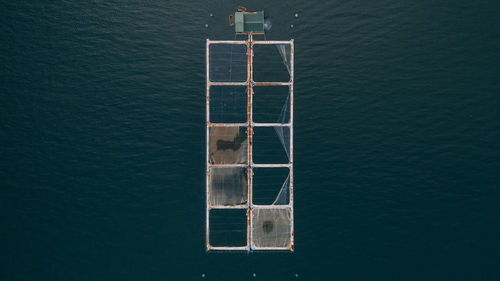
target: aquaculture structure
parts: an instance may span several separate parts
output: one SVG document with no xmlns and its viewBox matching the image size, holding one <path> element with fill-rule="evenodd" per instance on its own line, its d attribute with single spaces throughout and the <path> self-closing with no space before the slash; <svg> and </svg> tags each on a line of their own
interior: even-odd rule
<svg viewBox="0 0 500 281">
<path fill-rule="evenodd" d="M 234 25 L 236 34 L 247 40 L 206 40 L 206 251 L 246 251 L 273 250 L 294 251 L 293 163 L 293 111 L 294 77 L 294 41 L 265 41 L 264 28 L 264 12 L 248 12 L 243 8 L 230 17 L 230 25 Z M 263 40 L 255 40 L 261 36 Z"/>
</svg>

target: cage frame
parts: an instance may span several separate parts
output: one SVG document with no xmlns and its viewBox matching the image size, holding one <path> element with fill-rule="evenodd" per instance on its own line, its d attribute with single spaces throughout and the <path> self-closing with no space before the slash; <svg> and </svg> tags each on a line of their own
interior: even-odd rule
<svg viewBox="0 0 500 281">
<path fill-rule="evenodd" d="M 253 40 L 253 34 L 249 32 L 247 40 L 214 40 L 206 39 L 206 251 L 244 251 L 248 252 L 257 251 L 294 251 L 294 236 L 293 171 L 293 119 L 294 67 L 294 40 L 281 41 Z M 253 226 L 253 210 L 258 208 L 267 209 L 289 209 L 290 213 L 290 245 L 287 247 L 255 247 L 252 240 Z M 225 205 L 211 205 L 210 198 L 210 169 L 214 167 L 247 167 L 247 189 L 248 196 L 246 204 L 234 205 L 229 206 Z M 216 44 L 235 44 L 246 45 L 247 53 L 247 79 L 243 82 L 214 82 L 210 81 L 210 46 Z M 253 46 L 259 44 L 276 45 L 285 44 L 290 46 L 290 80 L 287 82 L 257 82 L 253 81 Z M 243 123 L 210 123 L 210 86 L 246 86 L 247 94 L 247 122 Z M 210 211 L 213 209 L 247 209 L 247 242 L 246 246 L 214 246 L 210 245 Z M 210 162 L 210 127 L 247 127 L 247 159 L 245 164 L 215 164 Z M 290 140 L 289 147 L 289 162 L 285 164 L 259 164 L 253 163 L 252 148 L 253 127 L 289 127 Z M 253 168 L 277 168 L 279 167 L 285 167 L 289 168 L 289 201 L 288 205 L 257 205 L 252 203 L 253 187 Z M 259 123 L 253 122 L 253 88 L 259 86 L 288 86 L 290 98 L 289 102 L 290 110 L 290 117 L 288 123 Z"/>
</svg>

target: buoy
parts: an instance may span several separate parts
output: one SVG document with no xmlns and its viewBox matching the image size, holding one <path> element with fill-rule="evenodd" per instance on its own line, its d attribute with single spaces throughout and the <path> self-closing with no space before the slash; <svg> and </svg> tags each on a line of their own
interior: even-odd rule
<svg viewBox="0 0 500 281">
<path fill-rule="evenodd" d="M 292 25 L 291 23 L 290 28 L 292 28 L 293 30 L 294 26 L 293 23 Z"/>
<path fill-rule="evenodd" d="M 208 28 L 208 24 L 205 24 L 205 28 Z"/>
<path fill-rule="evenodd" d="M 252 273 L 254 274 L 251 276 L 256 277 L 256 273 Z"/>
<path fill-rule="evenodd" d="M 295 13 L 295 18 L 298 18 L 299 17 L 298 13 Z"/>
<path fill-rule="evenodd" d="M 205 278 L 206 274 L 205 276 L 205 273 L 202 273 L 201 277 L 204 278 Z"/>
<path fill-rule="evenodd" d="M 299 276 L 299 274 L 297 273 L 295 273 L 295 277 L 298 278 Z"/>
</svg>

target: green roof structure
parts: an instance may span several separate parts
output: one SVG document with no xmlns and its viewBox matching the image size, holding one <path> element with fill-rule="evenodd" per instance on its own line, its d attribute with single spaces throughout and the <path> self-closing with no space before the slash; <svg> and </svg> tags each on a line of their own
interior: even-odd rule
<svg viewBox="0 0 500 281">
<path fill-rule="evenodd" d="M 235 12 L 235 33 L 264 33 L 264 14 L 263 10 L 258 12 Z"/>
</svg>

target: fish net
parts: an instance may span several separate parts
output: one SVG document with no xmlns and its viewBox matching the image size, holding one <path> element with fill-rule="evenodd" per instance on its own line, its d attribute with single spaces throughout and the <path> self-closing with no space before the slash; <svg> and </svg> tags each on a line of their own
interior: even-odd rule
<svg viewBox="0 0 500 281">
<path fill-rule="evenodd" d="M 246 246 L 247 242 L 247 215 L 246 209 L 212 209 L 210 212 L 210 224 L 209 233 L 211 246 L 220 247 L 237 247 Z"/>
<path fill-rule="evenodd" d="M 209 199 L 212 206 L 231 206 L 244 204 L 247 202 L 248 194 L 247 169 L 240 167 L 213 167 L 210 171 Z"/>
<path fill-rule="evenodd" d="M 286 248 L 290 246 L 291 242 L 291 214 L 290 209 L 273 209 L 257 208 L 252 211 L 252 219 L 253 225 L 252 240 L 254 248 L 266 248 L 270 247 L 277 248 Z"/>
<path fill-rule="evenodd" d="M 258 44 L 253 47 L 254 52 L 253 63 L 253 75 L 254 81 L 261 82 L 286 82 L 290 81 L 291 67 L 291 48 L 289 44 Z"/>
<path fill-rule="evenodd" d="M 247 80 L 247 46 L 243 44 L 210 44 L 210 57 L 209 78 L 211 82 L 243 82 Z"/>
<path fill-rule="evenodd" d="M 247 128 L 243 127 L 212 127 L 209 131 L 209 154 L 210 152 L 209 160 L 211 164 L 242 164 L 247 163 Z"/>
<path fill-rule="evenodd" d="M 210 122 L 215 123 L 243 123 L 247 122 L 247 90 L 245 86 L 212 86 L 210 90 Z"/>
</svg>

